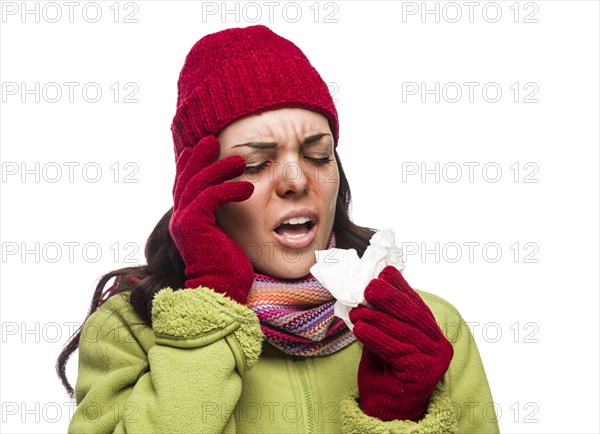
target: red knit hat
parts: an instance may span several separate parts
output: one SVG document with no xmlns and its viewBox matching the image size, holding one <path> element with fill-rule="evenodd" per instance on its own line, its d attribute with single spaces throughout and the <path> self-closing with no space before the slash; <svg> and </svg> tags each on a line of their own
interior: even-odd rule
<svg viewBox="0 0 600 434">
<path fill-rule="evenodd" d="M 255 25 L 243 28 L 231 28 L 205 36 L 194 45 L 187 56 L 179 77 L 177 109 L 171 126 L 176 160 L 185 147 L 193 147 L 205 136 L 216 135 L 229 124 L 244 116 L 284 107 L 300 107 L 319 112 L 328 118 L 336 148 L 338 143 L 339 131 L 337 111 L 327 85 L 300 49 L 290 41 L 276 34 L 265 25 Z"/>
</svg>

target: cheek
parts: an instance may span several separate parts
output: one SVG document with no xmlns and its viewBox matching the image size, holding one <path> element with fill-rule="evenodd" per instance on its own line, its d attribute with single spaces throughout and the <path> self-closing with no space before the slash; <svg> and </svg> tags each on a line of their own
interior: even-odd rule
<svg viewBox="0 0 600 434">
<path fill-rule="evenodd" d="M 257 185 L 255 185 L 255 190 L 250 198 L 241 202 L 233 202 L 220 206 L 215 213 L 218 224 L 224 229 L 231 234 L 240 233 L 245 233 L 254 228 L 256 224 L 260 222 L 261 210 L 265 208 L 261 205 L 261 192 Z"/>
<path fill-rule="evenodd" d="M 236 219 L 240 218 L 243 207 L 244 206 L 240 207 L 240 203 L 231 203 L 219 206 L 215 213 L 217 223 L 221 226 L 226 229 L 236 224 Z"/>
<path fill-rule="evenodd" d="M 315 187 L 323 201 L 327 203 L 332 203 L 334 208 L 339 188 L 339 173 L 336 165 L 333 168 L 319 173 L 319 178 L 314 178 L 314 183 Z"/>
</svg>

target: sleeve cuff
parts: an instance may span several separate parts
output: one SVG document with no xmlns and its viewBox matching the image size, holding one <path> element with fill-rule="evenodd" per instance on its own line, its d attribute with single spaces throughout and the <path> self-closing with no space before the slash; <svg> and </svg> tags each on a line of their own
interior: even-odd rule
<svg viewBox="0 0 600 434">
<path fill-rule="evenodd" d="M 205 346 L 225 338 L 231 348 L 238 363 L 238 369 L 244 371 L 254 365 L 258 361 L 262 348 L 262 333 L 258 318 L 253 311 L 220 293 L 216 292 L 209 288 L 201 286 L 193 289 L 184 289 L 175 291 L 171 288 L 164 288 L 154 296 L 152 307 L 152 327 L 156 336 L 156 343 L 182 348 L 191 348 Z"/>
<path fill-rule="evenodd" d="M 394 434 L 457 433 L 457 422 L 449 396 L 445 385 L 440 382 L 432 394 L 424 417 L 418 422 L 406 420 L 383 421 L 377 418 L 366 415 L 362 410 L 357 401 L 359 397 L 357 389 L 353 390 L 341 403 L 342 424 L 343 432 L 351 434 L 366 433 L 383 433 Z"/>
</svg>

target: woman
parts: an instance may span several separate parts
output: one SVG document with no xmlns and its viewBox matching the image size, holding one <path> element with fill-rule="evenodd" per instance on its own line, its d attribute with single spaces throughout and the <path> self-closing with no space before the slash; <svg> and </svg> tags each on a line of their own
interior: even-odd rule
<svg viewBox="0 0 600 434">
<path fill-rule="evenodd" d="M 351 309 L 352 332 L 333 312 L 333 297 L 310 272 L 317 249 L 354 248 L 362 256 L 374 231 L 354 224 L 349 220 L 350 190 L 337 151 L 339 132 L 337 112 L 326 85 L 299 48 L 262 25 L 223 30 L 200 39 L 189 52 L 179 78 L 177 110 L 172 125 L 176 163 L 173 207 L 160 221 L 146 243 L 147 265 L 112 271 L 99 281 L 86 323 L 59 357 L 58 371 L 69 393 L 73 392 L 64 375 L 67 358 L 79 344 L 79 373 L 74 395 L 78 406 L 70 425 L 69 432 L 399 432 L 498 432 L 491 396 L 480 357 L 465 322 L 455 308 L 437 296 L 411 288 L 396 268 L 388 266 L 365 289 L 366 304 Z M 101 297 L 105 283 L 116 275 L 115 285 Z"/>
</svg>

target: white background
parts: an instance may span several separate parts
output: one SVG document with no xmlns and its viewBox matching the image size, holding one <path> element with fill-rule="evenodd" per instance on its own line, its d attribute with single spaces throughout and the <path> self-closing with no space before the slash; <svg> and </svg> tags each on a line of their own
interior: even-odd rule
<svg viewBox="0 0 600 434">
<path fill-rule="evenodd" d="M 421 16 L 421 2 L 285 2 L 276 6 L 271 20 L 265 2 L 237 3 L 238 12 L 221 17 L 222 2 L 204 2 L 205 13 L 201 2 L 140 1 L 98 3 L 102 16 L 93 24 L 96 8 L 80 1 L 71 20 L 65 3 L 27 2 L 27 8 L 39 11 L 39 23 L 34 13 L 21 17 L 22 2 L 3 2 L 1 28 L 1 167 L 1 320 L 2 324 L 1 391 L 3 432 L 65 432 L 71 415 L 69 401 L 54 372 L 54 361 L 75 325 L 84 321 L 95 284 L 103 273 L 128 265 L 124 258 L 143 263 L 143 244 L 158 220 L 170 208 L 174 165 L 170 124 L 175 111 L 177 78 L 188 50 L 203 35 L 231 27 L 251 26 L 258 11 L 263 15 L 259 21 L 300 46 L 335 94 L 341 127 L 338 150 L 352 187 L 354 222 L 374 228 L 394 228 L 398 243 L 417 252 L 406 257 L 405 277 L 414 287 L 435 293 L 452 303 L 472 323 L 499 414 L 502 433 L 599 432 L 598 412 L 599 166 L 599 5 L 596 1 L 478 2 L 471 17 L 465 3 L 427 2 L 426 7 L 441 14 Z M 416 83 L 420 89 L 440 87 L 438 104 L 434 95 L 403 95 L 403 83 Z M 86 102 L 81 91 L 86 83 L 96 83 L 104 91 L 98 103 Z M 438 162 L 440 179 L 405 171 L 422 163 L 432 170 Z M 72 385 L 76 381 L 77 353 L 67 367 Z M 70 103 L 66 81 L 79 83 Z M 470 103 L 466 81 L 479 83 Z M 463 98 L 452 104 L 456 87 L 447 83 L 459 83 Z M 39 82 L 39 102 L 23 88 L 34 89 Z M 47 83 L 58 83 L 64 95 L 54 104 L 56 86 Z M 502 97 L 493 104 L 495 85 L 502 89 Z M 123 102 L 135 88 L 137 103 Z M 70 183 L 67 163 L 77 164 Z M 477 164 L 470 183 L 467 163 Z M 103 169 L 98 182 L 92 182 L 96 167 Z M 463 167 L 462 177 L 455 183 L 456 167 Z M 439 247 L 439 256 L 420 254 Z M 537 103 L 524 101 L 534 90 Z M 114 103 L 114 82 L 121 90 Z M 489 82 L 487 102 L 481 90 Z M 516 103 L 513 84 L 521 88 Z M 227 2 L 227 9 L 235 10 L 237 2 Z M 467 243 L 474 243 L 472 261 Z M 495 167 L 503 171 L 496 183 Z M 22 168 L 33 169 L 23 179 Z M 102 248 L 97 262 L 95 246 Z M 458 10 L 463 16 L 452 24 Z"/>
</svg>

